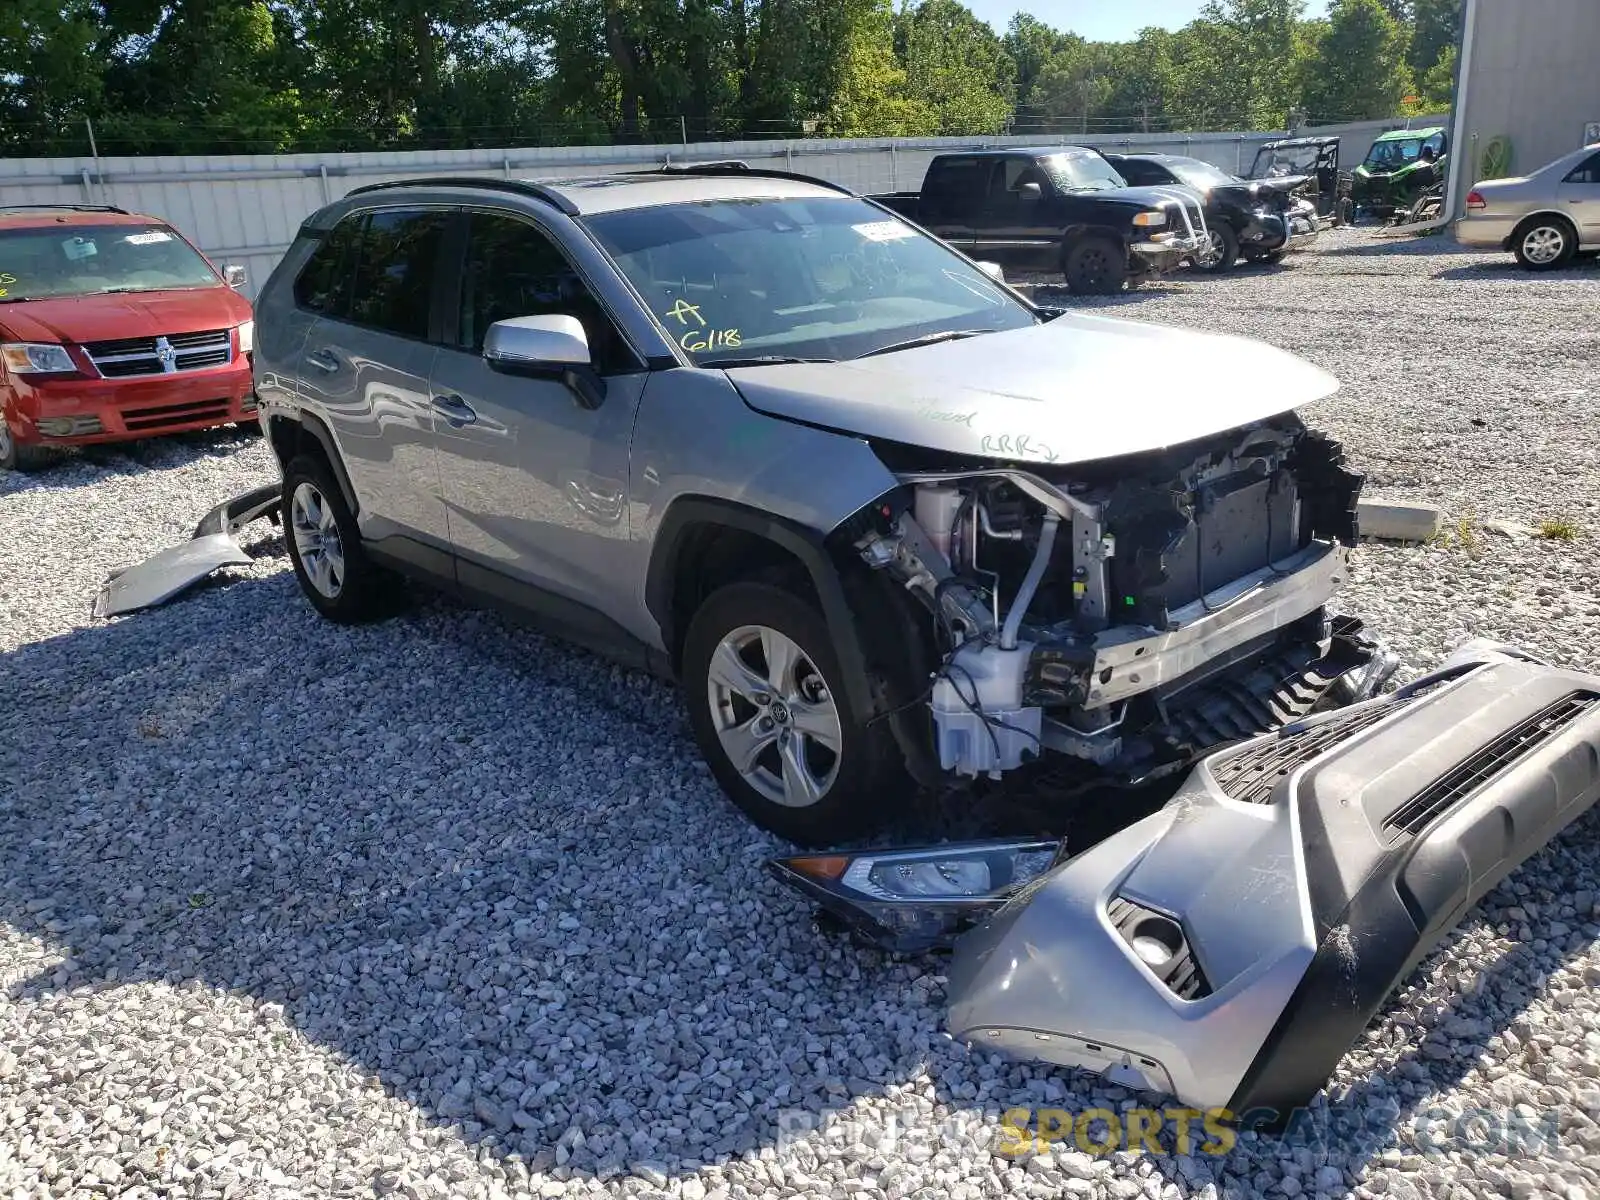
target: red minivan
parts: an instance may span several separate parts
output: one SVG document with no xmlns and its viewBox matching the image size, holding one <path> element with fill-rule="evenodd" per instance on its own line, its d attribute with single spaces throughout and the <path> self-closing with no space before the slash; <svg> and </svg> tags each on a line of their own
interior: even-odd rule
<svg viewBox="0 0 1600 1200">
<path fill-rule="evenodd" d="M 228 269 L 226 278 L 174 228 L 159 219 L 109 207 L 61 206 L 0 207 L 0 469 L 39 466 L 50 459 L 49 447 L 128 440 L 233 423 L 257 422 L 251 375 L 254 330 L 250 302 L 236 291 L 243 270 Z"/>
</svg>

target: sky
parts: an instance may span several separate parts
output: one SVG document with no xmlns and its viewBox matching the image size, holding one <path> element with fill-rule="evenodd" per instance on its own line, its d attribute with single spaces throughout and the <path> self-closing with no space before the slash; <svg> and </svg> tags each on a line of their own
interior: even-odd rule
<svg viewBox="0 0 1600 1200">
<path fill-rule="evenodd" d="M 1056 28 L 1071 31 L 1091 41 L 1131 41 L 1142 27 L 1155 26 L 1177 29 L 1191 21 L 1203 6 L 1204 0 L 964 0 L 970 9 L 1003 34 L 1014 12 L 1023 11 Z M 1309 18 L 1323 15 L 1327 6 L 1326 0 L 1309 0 L 1306 13 Z"/>
</svg>

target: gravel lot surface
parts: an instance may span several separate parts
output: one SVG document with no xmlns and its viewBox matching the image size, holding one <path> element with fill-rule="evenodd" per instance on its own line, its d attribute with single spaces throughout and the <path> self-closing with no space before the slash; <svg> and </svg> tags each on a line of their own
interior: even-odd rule
<svg viewBox="0 0 1600 1200">
<path fill-rule="evenodd" d="M 220 433 L 96 455 L 32 479 L 0 475 L 0 1196 L 790 1196 L 1322 1196 L 1600 1196 L 1600 825 L 1592 815 L 1490 895 L 1343 1061 L 1331 1111 L 1368 1129 L 1290 1143 L 1248 1137 L 1230 1154 L 1084 1155 L 1069 1143 L 1023 1162 L 996 1155 L 1001 1113 L 1015 1106 L 1124 1107 L 1134 1099 L 1063 1072 L 992 1062 L 945 1039 L 937 961 L 894 962 L 817 937 L 802 906 L 760 869 L 777 844 L 738 819 L 697 761 L 674 691 L 483 616 L 428 601 L 389 625 L 349 631 L 319 621 L 299 595 L 275 530 L 253 527 L 255 565 L 164 609 L 97 624 L 87 606 L 107 572 L 185 537 L 206 508 L 271 476 L 262 444 Z M 1433 241 L 1391 246 L 1348 230 L 1288 264 L 1158 286 L 1100 306 L 1125 315 L 1263 337 L 1293 347 L 1343 378 L 1345 390 L 1310 416 L 1345 440 L 1373 495 L 1443 504 L 1448 535 L 1429 547 L 1364 547 L 1349 601 L 1421 670 L 1471 635 L 1511 639 L 1560 662 L 1600 668 L 1599 272 L 1592 263 L 1539 279 Z M 1572 523 L 1570 542 L 1528 533 L 1555 519 Z"/>
</svg>

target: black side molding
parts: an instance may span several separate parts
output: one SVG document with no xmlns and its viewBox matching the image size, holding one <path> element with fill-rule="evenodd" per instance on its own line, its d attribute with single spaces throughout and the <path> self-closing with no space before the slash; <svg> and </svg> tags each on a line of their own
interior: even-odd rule
<svg viewBox="0 0 1600 1200">
<path fill-rule="evenodd" d="M 645 602 L 670 652 L 681 632 L 675 626 L 672 601 L 675 572 L 685 536 L 697 524 L 719 525 L 756 535 L 791 553 L 805 567 L 817 594 L 845 677 L 844 684 L 855 712 L 872 715 L 880 709 L 870 687 L 866 656 L 861 643 L 857 621 L 847 601 L 841 576 L 827 549 L 824 534 L 779 517 L 730 501 L 712 497 L 684 497 L 672 502 L 658 530 L 646 582 Z"/>
</svg>

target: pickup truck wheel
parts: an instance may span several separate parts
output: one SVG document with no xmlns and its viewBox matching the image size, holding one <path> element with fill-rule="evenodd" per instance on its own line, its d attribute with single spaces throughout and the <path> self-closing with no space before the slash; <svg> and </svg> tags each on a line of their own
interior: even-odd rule
<svg viewBox="0 0 1600 1200">
<path fill-rule="evenodd" d="M 0 414 L 0 470 L 13 470 L 21 472 L 33 471 L 48 465 L 54 456 L 50 450 L 41 446 L 20 443 L 6 422 L 4 416 Z"/>
<path fill-rule="evenodd" d="M 1065 252 L 1063 258 L 1063 271 L 1068 289 L 1075 294 L 1103 295 L 1119 293 L 1124 288 L 1128 274 L 1127 254 L 1121 246 L 1110 238 L 1100 237 L 1087 237 L 1073 243 Z"/>
<path fill-rule="evenodd" d="M 681 673 L 688 700 L 691 726 L 702 753 L 725 794 L 756 824 L 804 847 L 851 840 L 887 812 L 879 787 L 891 759 L 892 739 L 882 725 L 872 729 L 853 711 L 825 619 L 806 599 L 767 583 L 741 582 L 722 587 L 704 602 L 686 630 Z"/>
<path fill-rule="evenodd" d="M 365 554 L 357 524 L 324 460 L 304 454 L 292 460 L 284 471 L 282 510 L 289 556 L 302 590 L 318 612 L 330 620 L 348 625 L 368 621 L 391 614 L 399 583 L 391 574 L 372 564 Z"/>
<path fill-rule="evenodd" d="M 1230 226 L 1224 223 L 1219 223 L 1208 226 L 1208 232 L 1214 257 L 1200 269 L 1209 273 L 1225 273 L 1234 266 L 1239 254 L 1239 243 L 1236 235 Z"/>
</svg>

